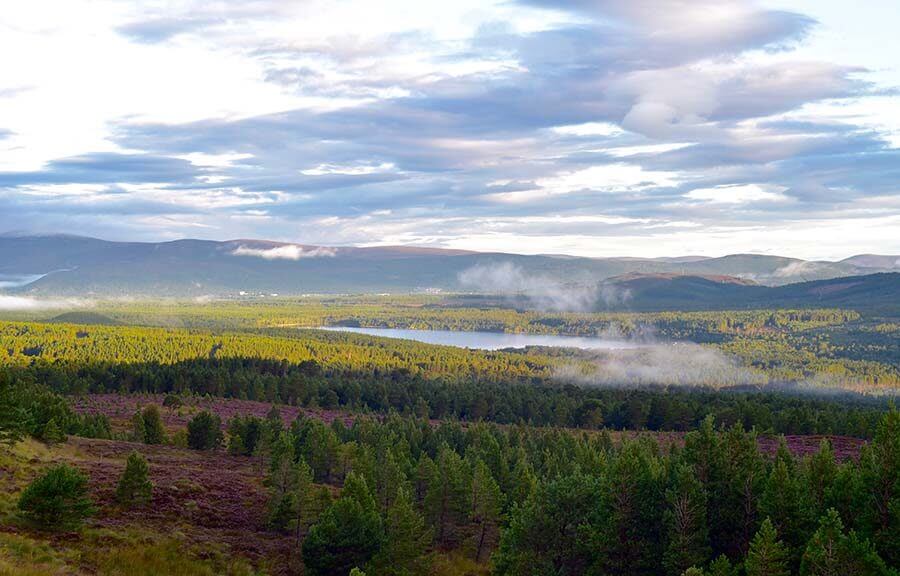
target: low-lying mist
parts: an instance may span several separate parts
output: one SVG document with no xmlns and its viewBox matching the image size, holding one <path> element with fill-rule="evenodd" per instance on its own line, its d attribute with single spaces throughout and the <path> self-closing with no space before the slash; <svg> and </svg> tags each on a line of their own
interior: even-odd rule
<svg viewBox="0 0 900 576">
<path fill-rule="evenodd" d="M 768 384 L 767 376 L 751 369 L 740 366 L 736 360 L 713 348 L 691 343 L 653 343 L 639 348 L 606 350 L 594 352 L 582 362 L 568 364 L 558 370 L 554 376 L 559 380 L 586 386 L 627 387 L 650 385 L 712 387 L 724 387 Z"/>
<path fill-rule="evenodd" d="M 76 308 L 81 308 L 93 306 L 93 302 L 81 299 L 38 299 L 29 297 L 4 295 L 0 294 L 0 311 L 29 311 L 58 310 Z"/>
<path fill-rule="evenodd" d="M 495 264 L 478 264 L 459 273 L 458 282 L 462 287 L 483 293 L 498 294 L 510 297 L 523 297 L 527 299 L 530 306 L 543 311 L 568 312 L 587 312 L 595 310 L 601 302 L 608 308 L 614 308 L 627 303 L 631 296 L 629 292 L 610 285 L 572 283 L 548 276 L 527 273 L 520 267 L 510 262 L 502 262 Z"/>
</svg>

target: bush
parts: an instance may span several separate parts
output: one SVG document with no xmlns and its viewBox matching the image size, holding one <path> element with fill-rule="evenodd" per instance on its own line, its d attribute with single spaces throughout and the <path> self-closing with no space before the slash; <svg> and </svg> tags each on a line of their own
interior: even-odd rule
<svg viewBox="0 0 900 576">
<path fill-rule="evenodd" d="M 18 507 L 23 517 L 41 528 L 65 530 L 79 527 L 83 520 L 93 514 L 94 508 L 87 492 L 88 479 L 81 471 L 66 464 L 62 464 L 52 468 L 31 483 L 23 492 L 18 501 Z"/>
<path fill-rule="evenodd" d="M 221 429 L 221 419 L 216 415 L 204 410 L 196 415 L 188 424 L 188 447 L 200 450 L 209 450 L 217 448 L 221 444 L 223 437 Z"/>
<path fill-rule="evenodd" d="M 175 394 L 167 394 L 163 401 L 163 407 L 175 409 L 180 408 L 183 404 L 181 397 Z"/>
<path fill-rule="evenodd" d="M 135 451 L 128 456 L 125 469 L 119 481 L 116 492 L 116 499 L 122 504 L 130 506 L 149 502 L 152 496 L 152 484 L 149 478 L 149 467 L 145 458 L 139 453 Z"/>
</svg>

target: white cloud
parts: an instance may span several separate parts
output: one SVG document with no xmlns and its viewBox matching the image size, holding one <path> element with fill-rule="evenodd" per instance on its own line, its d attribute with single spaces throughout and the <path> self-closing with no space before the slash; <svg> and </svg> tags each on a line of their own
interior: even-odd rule
<svg viewBox="0 0 900 576">
<path fill-rule="evenodd" d="M 616 136 L 624 134 L 623 129 L 614 124 L 606 122 L 591 122 L 575 125 L 568 125 L 553 127 L 552 131 L 558 134 L 570 136 L 577 136 L 581 137 L 586 136 Z"/>
<path fill-rule="evenodd" d="M 744 185 L 724 185 L 711 188 L 700 188 L 692 190 L 685 194 L 684 198 L 719 204 L 743 204 L 757 202 L 782 202 L 788 199 L 783 193 L 786 188 L 772 185 L 752 184 Z"/>
<path fill-rule="evenodd" d="M 300 173 L 310 176 L 317 176 L 337 174 L 342 175 L 364 175 L 389 172 L 393 171 L 395 167 L 394 163 L 382 163 L 375 165 L 350 165 L 320 164 L 314 168 L 303 170 Z"/>
<path fill-rule="evenodd" d="M 235 256 L 246 256 L 262 258 L 268 260 L 291 260 L 295 261 L 308 258 L 334 257 L 337 253 L 334 249 L 323 247 L 317 247 L 310 249 L 306 249 L 298 245 L 289 244 L 268 248 L 256 248 L 240 245 L 230 253 Z"/>
</svg>

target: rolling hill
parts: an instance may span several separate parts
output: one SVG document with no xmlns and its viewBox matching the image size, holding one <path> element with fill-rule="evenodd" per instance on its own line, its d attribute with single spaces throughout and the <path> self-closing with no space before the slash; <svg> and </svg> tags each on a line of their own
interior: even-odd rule
<svg viewBox="0 0 900 576">
<path fill-rule="evenodd" d="M 900 258 L 891 256 L 862 256 L 839 262 L 815 262 L 769 255 L 742 254 L 713 258 L 690 256 L 679 258 L 591 258 L 551 255 L 524 255 L 410 247 L 324 247 L 253 240 L 211 241 L 190 239 L 159 243 L 115 242 L 79 236 L 53 235 L 45 236 L 0 235 L 0 278 L 16 278 L 2 289 L 24 295 L 96 297 L 124 296 L 182 297 L 269 294 L 418 292 L 423 291 L 459 291 L 482 292 L 500 291 L 510 273 L 515 278 L 510 290 L 564 280 L 566 286 L 594 287 L 605 282 L 624 286 L 632 292 L 632 305 L 637 306 L 642 299 L 686 303 L 699 299 L 713 302 L 744 298 L 759 292 L 761 286 L 781 286 L 803 281 L 825 280 L 891 270 L 880 267 Z M 461 274 L 472 269 L 492 271 L 486 283 L 465 284 L 460 281 Z M 741 279 L 724 281 L 724 276 Z"/>
</svg>

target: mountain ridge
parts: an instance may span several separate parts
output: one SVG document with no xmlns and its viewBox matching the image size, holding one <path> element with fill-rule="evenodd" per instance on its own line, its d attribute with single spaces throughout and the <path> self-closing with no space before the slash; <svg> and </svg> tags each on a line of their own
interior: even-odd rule
<svg viewBox="0 0 900 576">
<path fill-rule="evenodd" d="M 896 269 L 861 266 L 846 262 L 810 261 L 787 257 L 755 254 L 735 254 L 719 257 L 599 258 L 559 255 L 529 255 L 410 246 L 325 246 L 250 239 L 220 240 L 181 239 L 162 242 L 118 242 L 83 236 L 61 235 L 0 235 L 0 276 L 38 276 L 34 281 L 8 289 L 37 296 L 117 296 L 122 295 L 180 297 L 250 293 L 306 294 L 311 293 L 392 293 L 426 291 L 492 291 L 496 278 L 481 286 L 465 286 L 460 280 L 461 274 L 474 269 L 515 274 L 519 282 L 563 282 L 574 285 L 592 286 L 629 274 L 738 278 L 740 282 L 772 286 L 892 271 Z M 874 263 L 890 263 L 892 256 L 882 256 Z"/>
</svg>

